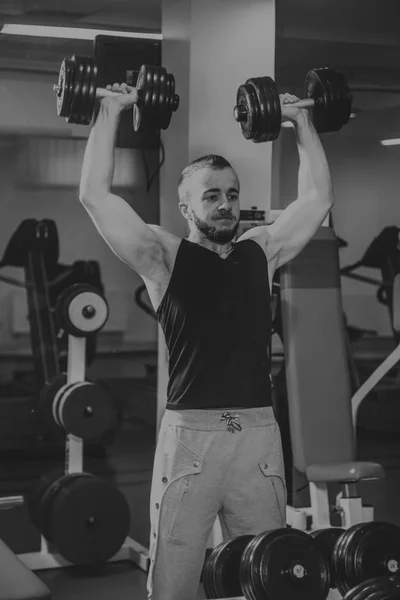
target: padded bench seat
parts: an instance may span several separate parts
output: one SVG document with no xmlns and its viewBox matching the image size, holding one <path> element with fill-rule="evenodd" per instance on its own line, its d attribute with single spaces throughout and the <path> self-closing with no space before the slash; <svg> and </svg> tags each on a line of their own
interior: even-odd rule
<svg viewBox="0 0 400 600">
<path fill-rule="evenodd" d="M 49 589 L 8 547 L 4 542 L 0 540 L 0 600 L 38 600 L 40 599 L 51 600 L 51 594 Z"/>
<path fill-rule="evenodd" d="M 371 479 L 381 479 L 385 477 L 385 473 L 383 467 L 379 464 L 371 462 L 354 461 L 348 462 L 341 462 L 326 464 L 315 464 L 311 465 L 306 468 L 306 476 L 309 482 L 323 482 L 354 483 L 362 480 Z"/>
</svg>

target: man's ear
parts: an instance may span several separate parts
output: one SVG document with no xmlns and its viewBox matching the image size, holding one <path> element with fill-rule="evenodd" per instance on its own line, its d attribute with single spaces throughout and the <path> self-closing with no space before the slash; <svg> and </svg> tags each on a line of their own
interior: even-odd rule
<svg viewBox="0 0 400 600">
<path fill-rule="evenodd" d="M 179 202 L 179 208 L 183 216 L 186 220 L 190 220 L 190 214 L 188 204 L 187 202 Z"/>
</svg>

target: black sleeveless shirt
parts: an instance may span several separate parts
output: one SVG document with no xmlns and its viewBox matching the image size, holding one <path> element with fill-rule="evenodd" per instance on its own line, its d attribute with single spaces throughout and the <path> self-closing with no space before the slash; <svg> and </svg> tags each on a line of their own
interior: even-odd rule
<svg viewBox="0 0 400 600">
<path fill-rule="evenodd" d="M 247 240 L 237 243 L 227 258 L 223 259 L 216 253 L 198 244 L 183 239 L 179 247 L 169 285 L 157 311 L 157 315 L 165 336 L 169 354 L 169 375 L 167 409 L 194 409 L 239 407 L 246 408 L 271 406 L 270 351 L 271 329 L 271 309 L 267 259 L 261 247 L 254 240 Z"/>
</svg>

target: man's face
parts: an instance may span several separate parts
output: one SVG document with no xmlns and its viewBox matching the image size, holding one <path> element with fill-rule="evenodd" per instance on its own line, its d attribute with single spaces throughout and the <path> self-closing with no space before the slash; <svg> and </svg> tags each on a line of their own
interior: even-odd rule
<svg viewBox="0 0 400 600">
<path fill-rule="evenodd" d="M 222 244 L 229 242 L 235 237 L 239 224 L 240 213 L 239 196 L 239 182 L 235 171 L 229 167 L 222 170 L 216 170 L 205 167 L 193 173 L 188 185 L 189 196 L 186 217 L 193 225 L 211 241 Z"/>
</svg>

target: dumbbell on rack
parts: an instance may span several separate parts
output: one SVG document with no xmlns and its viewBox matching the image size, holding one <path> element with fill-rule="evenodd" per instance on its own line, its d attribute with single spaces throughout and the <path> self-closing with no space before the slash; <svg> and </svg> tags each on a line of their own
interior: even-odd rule
<svg viewBox="0 0 400 600">
<path fill-rule="evenodd" d="M 302 531 L 290 528 L 281 528 L 256 535 L 245 535 L 219 545 L 212 552 L 204 565 L 203 580 L 206 598 L 224 598 L 243 596 L 247 599 L 266 598 L 270 600 L 326 600 L 330 587 L 330 577 L 329 566 L 311 537 Z"/>
<path fill-rule="evenodd" d="M 325 600 L 331 588 L 336 588 L 345 600 L 375 600 L 373 592 L 377 591 L 376 600 L 400 600 L 400 528 L 390 523 L 378 522 L 369 522 L 356 525 L 346 530 L 339 528 L 329 528 L 308 533 L 292 528 L 283 528 L 269 531 L 256 535 L 244 535 L 220 544 L 211 552 L 204 565 L 203 576 L 204 589 L 207 598 L 224 598 L 244 596 L 246 600 L 266 598 L 272 600 Z"/>
<path fill-rule="evenodd" d="M 81 439 L 87 440 L 98 438 L 115 427 L 116 421 L 116 412 L 113 401 L 106 389 L 101 385 L 81 378 L 71 381 L 67 381 L 67 374 L 61 374 L 47 382 L 41 392 L 39 402 L 39 409 L 42 417 L 49 428 L 53 431 L 62 431 L 73 435 Z M 56 315 L 59 328 L 78 340 L 97 333 L 104 327 L 108 318 L 109 310 L 106 299 L 92 286 L 85 284 L 74 284 L 61 293 L 56 303 Z M 82 352 L 78 355 L 78 360 L 85 361 L 85 354 L 82 347 Z M 82 365 L 78 368 L 82 371 Z"/>
<path fill-rule="evenodd" d="M 65 58 L 62 62 L 60 69 L 58 83 L 53 86 L 57 96 L 57 114 L 68 122 L 83 125 L 89 125 L 93 118 L 96 99 L 105 97 L 118 95 L 118 93 L 104 88 L 97 87 L 97 76 L 98 70 L 96 62 L 92 56 L 79 56 L 74 54 L 71 58 Z M 133 107 L 133 129 L 137 132 L 156 132 L 169 126 L 173 112 L 176 112 L 179 106 L 179 97 L 175 92 L 175 80 L 173 75 L 168 73 L 164 67 L 146 65 L 142 65 L 139 71 L 135 87 L 138 93 L 137 103 Z"/>
<path fill-rule="evenodd" d="M 272 141 L 278 138 L 280 133 L 282 116 L 280 99 L 276 84 L 272 78 L 266 77 L 251 78 L 238 88 L 234 116 L 235 120 L 240 124 L 243 136 L 256 143 Z M 307 75 L 305 83 L 305 94 L 306 98 L 290 105 L 310 109 L 314 125 L 318 133 L 334 132 L 339 130 L 349 121 L 352 107 L 352 96 L 346 78 L 340 73 L 328 67 L 311 70 Z"/>
</svg>

